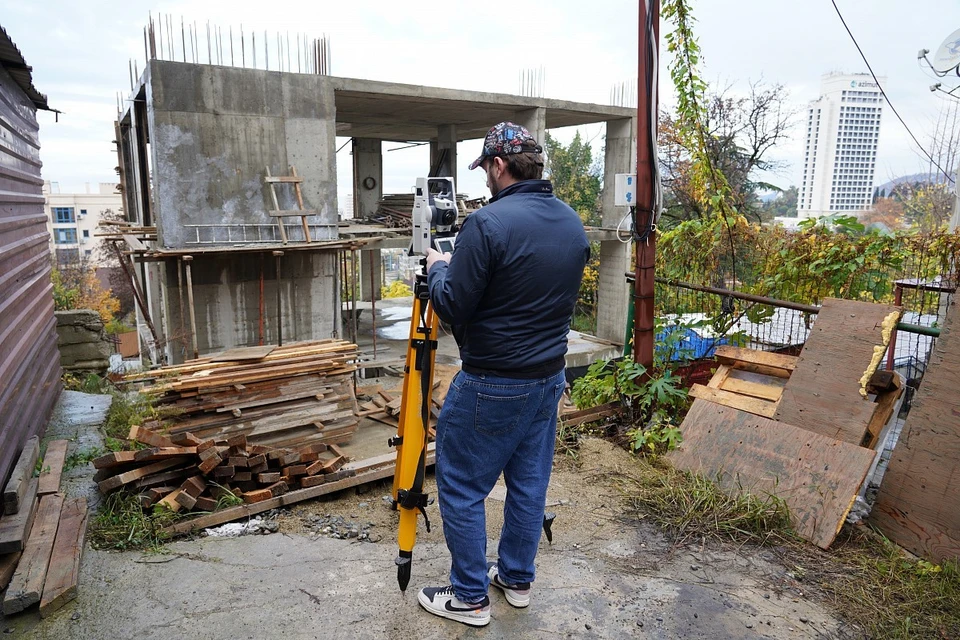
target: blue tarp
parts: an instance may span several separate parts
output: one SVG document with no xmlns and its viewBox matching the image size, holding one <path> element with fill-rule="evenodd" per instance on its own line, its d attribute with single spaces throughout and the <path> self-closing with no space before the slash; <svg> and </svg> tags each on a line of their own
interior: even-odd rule
<svg viewBox="0 0 960 640">
<path fill-rule="evenodd" d="M 729 344 L 727 337 L 713 338 L 705 338 L 689 327 L 673 326 L 662 330 L 656 335 L 656 342 L 659 348 L 669 340 L 675 345 L 668 359 L 670 361 L 686 361 L 712 357 L 715 351 L 715 346 Z M 682 340 L 672 335 L 679 330 L 684 333 Z"/>
</svg>

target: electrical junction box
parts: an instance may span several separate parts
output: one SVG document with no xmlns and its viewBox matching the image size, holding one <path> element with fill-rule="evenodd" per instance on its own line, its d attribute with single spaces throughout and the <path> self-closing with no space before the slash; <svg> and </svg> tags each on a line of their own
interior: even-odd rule
<svg viewBox="0 0 960 640">
<path fill-rule="evenodd" d="M 626 207 L 636 206 L 636 174 L 615 174 L 615 206 L 628 206 Z"/>
</svg>

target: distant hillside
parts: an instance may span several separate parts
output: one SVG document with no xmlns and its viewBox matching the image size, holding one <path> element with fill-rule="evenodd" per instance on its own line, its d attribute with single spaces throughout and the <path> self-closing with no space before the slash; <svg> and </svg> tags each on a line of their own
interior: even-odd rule
<svg viewBox="0 0 960 640">
<path fill-rule="evenodd" d="M 911 183 L 938 182 L 937 177 L 943 177 L 939 174 L 923 173 L 916 173 L 898 177 L 876 186 L 876 189 L 881 192 L 885 191 L 888 195 L 894 187 L 904 183 Z M 954 171 L 950 176 L 955 177 Z"/>
</svg>

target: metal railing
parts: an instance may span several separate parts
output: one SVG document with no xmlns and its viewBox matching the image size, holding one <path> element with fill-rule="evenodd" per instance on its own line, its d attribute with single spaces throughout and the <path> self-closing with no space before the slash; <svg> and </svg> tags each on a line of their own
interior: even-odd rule
<svg viewBox="0 0 960 640">
<path fill-rule="evenodd" d="M 278 243 L 282 241 L 277 223 L 236 223 L 234 224 L 184 224 L 183 228 L 193 232 L 193 239 L 186 239 L 184 243 L 188 246 L 209 245 L 222 245 Z M 283 223 L 289 240 L 305 242 L 302 225 L 298 223 Z M 311 232 L 311 240 L 329 240 L 336 239 L 336 233 L 317 233 Z M 310 230 L 337 228 L 337 223 L 308 223 Z"/>
</svg>

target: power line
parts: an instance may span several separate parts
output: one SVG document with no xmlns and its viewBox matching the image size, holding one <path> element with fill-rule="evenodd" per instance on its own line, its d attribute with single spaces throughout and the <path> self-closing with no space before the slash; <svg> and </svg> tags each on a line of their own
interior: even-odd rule
<svg viewBox="0 0 960 640">
<path fill-rule="evenodd" d="M 940 170 L 949 182 L 953 183 L 954 180 L 947 171 L 942 168 L 932 156 L 919 142 L 909 127 L 897 111 L 887 95 L 867 59 L 860 46 L 846 22 L 835 0 L 830 0 L 844 27 L 857 49 L 886 102 L 903 126 L 921 152 L 930 160 L 930 162 Z"/>
</svg>

